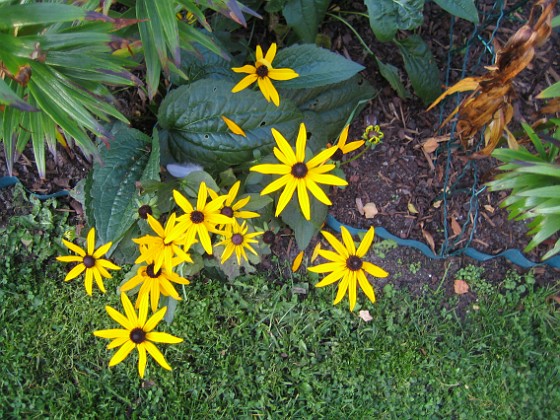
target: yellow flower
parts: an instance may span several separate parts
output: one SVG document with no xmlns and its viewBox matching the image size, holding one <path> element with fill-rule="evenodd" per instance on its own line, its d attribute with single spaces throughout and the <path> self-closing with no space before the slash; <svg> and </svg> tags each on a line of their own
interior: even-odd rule
<svg viewBox="0 0 560 420">
<path fill-rule="evenodd" d="M 351 152 L 357 149 L 362 146 L 366 142 L 363 140 L 359 140 L 351 142 L 347 144 L 346 143 L 348 135 L 349 128 L 348 124 L 343 130 L 335 147 L 340 151 L 333 156 L 333 159 L 337 160 L 336 155 L 340 154 L 340 159 L 343 155 Z"/>
<path fill-rule="evenodd" d="M 339 280 L 338 291 L 337 295 L 334 301 L 335 305 L 340 302 L 348 290 L 349 294 L 350 308 L 352 312 L 356 303 L 356 294 L 358 284 L 373 304 L 375 301 L 375 296 L 373 288 L 366 277 L 366 273 L 376 277 L 383 278 L 388 276 L 387 272 L 381 268 L 373 264 L 362 259 L 365 255 L 373 242 L 374 234 L 374 227 L 370 228 L 357 249 L 351 235 L 345 227 L 341 227 L 341 233 L 344 244 L 331 234 L 325 231 L 320 232 L 334 249 L 334 251 L 324 250 L 319 250 L 319 255 L 330 261 L 319 265 L 307 268 L 310 272 L 323 273 L 331 272 L 325 278 L 316 285 L 316 287 L 323 287 L 331 284 Z"/>
<path fill-rule="evenodd" d="M 256 81 L 263 95 L 268 102 L 272 101 L 278 107 L 280 102 L 278 92 L 270 80 L 289 80 L 299 76 L 294 70 L 287 68 L 272 68 L 272 62 L 276 54 L 277 46 L 273 43 L 264 57 L 260 46 L 256 46 L 256 61 L 254 66 L 250 65 L 246 65 L 242 67 L 231 69 L 237 73 L 245 73 L 249 74 L 233 87 L 232 92 L 235 93 L 245 89 Z"/>
<path fill-rule="evenodd" d="M 246 137 L 246 135 L 243 129 L 232 120 L 224 116 L 220 116 L 230 130 L 231 131 L 235 134 L 240 135 Z"/>
<path fill-rule="evenodd" d="M 246 262 L 248 260 L 245 248 L 255 255 L 258 255 L 251 245 L 259 242 L 254 238 L 264 233 L 262 232 L 258 232 L 248 233 L 248 227 L 244 221 L 242 225 L 235 223 L 231 226 L 227 227 L 224 233 L 225 239 L 216 244 L 218 246 L 225 246 L 221 261 L 222 264 L 229 259 L 235 251 L 238 265 L 241 264 L 241 256 Z"/>
<path fill-rule="evenodd" d="M 78 255 L 59 256 L 55 259 L 62 262 L 79 262 L 66 276 L 64 281 L 69 281 L 77 277 L 85 270 L 85 286 L 87 294 L 92 296 L 92 290 L 93 278 L 95 278 L 96 284 L 103 293 L 107 292 L 103 283 L 103 277 L 108 278 L 113 278 L 106 269 L 116 270 L 120 270 L 120 267 L 105 259 L 100 258 L 110 250 L 112 242 L 109 242 L 95 250 L 95 228 L 92 227 L 88 233 L 86 243 L 87 247 L 87 251 L 72 243 L 63 239 L 62 240 L 65 246 Z"/>
<path fill-rule="evenodd" d="M 138 365 L 139 376 L 143 379 L 147 361 L 146 352 L 150 354 L 156 361 L 159 365 L 168 370 L 172 370 L 160 351 L 153 343 L 163 343 L 174 344 L 182 342 L 183 339 L 167 333 L 153 331 L 157 325 L 165 315 L 167 309 L 166 306 L 154 314 L 147 320 L 148 306 L 147 295 L 142 302 L 138 316 L 129 299 L 125 293 L 121 293 L 121 301 L 125 311 L 126 316 L 109 306 L 105 307 L 110 317 L 125 329 L 111 329 L 94 331 L 94 335 L 101 338 L 114 339 L 107 345 L 107 349 L 120 348 L 112 357 L 109 362 L 109 367 L 114 366 L 123 361 L 135 347 L 138 351 L 139 356 Z"/>
<path fill-rule="evenodd" d="M 193 243 L 196 236 L 197 236 L 206 252 L 211 255 L 212 253 L 212 246 L 209 233 L 221 233 L 217 228 L 218 225 L 231 224 L 233 219 L 220 213 L 223 203 L 227 197 L 225 196 L 218 196 L 207 203 L 208 191 L 206 184 L 202 182 L 199 188 L 196 210 L 191 204 L 179 191 L 173 190 L 173 196 L 178 206 L 186 213 L 178 218 L 178 226 L 186 232 L 186 243 Z"/>
<path fill-rule="evenodd" d="M 334 175 L 326 173 L 336 168 L 334 164 L 324 164 L 338 149 L 329 147 L 305 163 L 306 132 L 305 123 L 301 123 L 296 142 L 296 148 L 295 155 L 292 148 L 283 135 L 273 128 L 272 132 L 277 144 L 273 151 L 280 164 L 264 164 L 253 166 L 249 170 L 266 174 L 277 174 L 282 176 L 272 182 L 261 191 L 261 195 L 268 194 L 285 187 L 279 199 L 276 211 L 276 217 L 283 211 L 297 189 L 298 201 L 305 219 L 310 220 L 310 204 L 308 190 L 321 202 L 327 205 L 333 204 L 318 184 L 342 186 L 348 185 L 346 181 Z"/>
<path fill-rule="evenodd" d="M 185 252 L 182 247 L 189 248 L 196 240 L 187 241 L 185 232 L 179 224 L 175 213 L 172 213 L 166 223 L 165 228 L 161 225 L 159 221 L 149 214 L 147 216 L 149 225 L 158 236 L 146 235 L 140 238 L 134 238 L 132 241 L 140 245 L 140 256 L 136 259 L 135 264 L 147 261 L 154 261 L 154 270 L 157 272 L 163 265 L 167 272 L 172 272 L 172 261 L 173 257 L 178 256 L 185 262 L 192 262 L 190 255 Z"/>
<path fill-rule="evenodd" d="M 155 271 L 155 265 L 153 262 L 145 266 L 139 267 L 136 275 L 129 280 L 120 287 L 120 292 L 126 292 L 133 289 L 140 284 L 142 285 L 139 291 L 135 306 L 138 309 L 145 296 L 150 298 L 152 311 L 155 312 L 158 306 L 160 295 L 169 296 L 176 300 L 182 300 L 172 283 L 176 283 L 186 285 L 190 284 L 189 280 L 182 277 L 172 271 L 167 271 L 165 267 L 161 267 L 159 270 Z M 181 258 L 174 258 L 171 265 L 174 267 L 184 262 Z"/>
<path fill-rule="evenodd" d="M 250 195 L 234 203 L 240 188 L 241 181 L 236 181 L 225 196 L 226 198 L 220 211 L 221 214 L 231 218 L 242 219 L 254 218 L 261 216 L 257 213 L 252 211 L 242 210 L 250 201 Z M 211 189 L 208 189 L 208 193 L 212 199 L 218 198 L 219 196 L 216 192 Z"/>
</svg>

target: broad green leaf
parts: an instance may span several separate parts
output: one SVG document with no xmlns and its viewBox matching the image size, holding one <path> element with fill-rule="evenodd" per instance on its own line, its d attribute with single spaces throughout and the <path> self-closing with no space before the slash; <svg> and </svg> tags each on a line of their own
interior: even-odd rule
<svg viewBox="0 0 560 420">
<path fill-rule="evenodd" d="M 69 5 L 53 3 L 30 3 L 26 4 L 14 5 L 3 7 L 0 16 L 0 29 L 6 29 L 24 26 L 45 24 L 59 22 L 65 22 L 83 19 L 86 18 L 87 10 L 77 7 Z"/>
<path fill-rule="evenodd" d="M 537 95 L 537 98 L 542 99 L 546 99 L 560 97 L 560 81 L 559 81 L 545 89 Z"/>
<path fill-rule="evenodd" d="M 8 86 L 4 80 L 0 78 L 0 103 L 5 105 L 12 106 L 22 111 L 38 111 L 32 106 L 26 102 L 22 99 Z"/>
<path fill-rule="evenodd" d="M 473 23 L 479 23 L 478 12 L 474 0 L 435 0 L 433 1 L 443 9 L 455 16 L 464 19 Z"/>
<path fill-rule="evenodd" d="M 560 25 L 560 15 L 558 15 L 552 18 L 551 26 L 554 28 L 559 27 Z"/>
<path fill-rule="evenodd" d="M 304 43 L 315 43 L 318 30 L 323 20 L 329 6 L 330 0 L 287 0 L 282 10 L 282 13 L 287 23 Z"/>
<path fill-rule="evenodd" d="M 158 148 L 152 146 L 152 141 L 149 137 L 137 130 L 126 127 L 114 129 L 113 136 L 109 149 L 102 146 L 99 153 L 102 163 L 95 163 L 92 172 L 92 184 L 89 192 L 92 206 L 95 225 L 100 241 L 104 243 L 112 241 L 116 244 L 128 230 L 136 219 L 137 211 L 134 198 L 138 195 L 136 183 L 144 178 L 145 171 L 154 172 L 150 165 L 158 156 L 151 158 L 153 152 L 157 154 Z"/>
<path fill-rule="evenodd" d="M 397 93 L 400 98 L 404 99 L 410 97 L 409 92 L 405 88 L 400 78 L 398 69 L 394 65 L 384 63 L 375 56 L 375 59 L 381 75 L 383 77 L 388 81 L 391 86 Z"/>
<path fill-rule="evenodd" d="M 439 71 L 434 58 L 426 43 L 417 35 L 412 35 L 407 38 L 399 41 L 395 41 L 398 46 L 404 61 L 405 68 L 410 79 L 415 92 L 423 101 L 427 105 L 437 98 L 441 91 L 441 87 L 439 77 Z"/>
<path fill-rule="evenodd" d="M 299 250 L 305 250 L 313 238 L 319 231 L 323 225 L 326 219 L 328 211 L 328 206 L 320 202 L 310 193 L 310 197 L 311 220 L 306 220 L 301 212 L 296 192 L 289 203 L 283 211 L 280 216 L 284 222 L 293 229 L 297 245 Z"/>
<path fill-rule="evenodd" d="M 326 49 L 310 44 L 296 45 L 279 50 L 276 57 L 273 62 L 273 68 L 288 68 L 293 69 L 300 77 L 285 81 L 276 82 L 279 88 L 302 89 L 328 85 L 344 81 L 351 78 L 365 68 L 363 66 Z"/>
<path fill-rule="evenodd" d="M 176 85 L 181 85 L 203 79 L 213 79 L 226 80 L 232 82 L 236 81 L 236 75 L 231 69 L 232 66 L 230 62 L 221 56 L 203 47 L 197 47 L 198 53 L 182 52 L 180 70 L 187 74 L 188 80 L 184 80 L 171 74 L 171 82 Z"/>
<path fill-rule="evenodd" d="M 170 151 L 177 162 L 189 162 L 201 164 L 208 172 L 215 174 L 233 166 L 250 163 L 258 154 L 268 154 L 275 143 L 271 134 L 271 128 L 275 128 L 289 139 L 295 137 L 296 130 L 303 117 L 300 111 L 288 100 L 281 100 L 279 108 L 265 101 L 261 93 L 246 89 L 237 93 L 231 93 L 233 84 L 227 82 L 204 79 L 178 88 L 168 94 L 161 104 L 158 116 L 158 121 L 166 135 Z M 245 131 L 246 137 L 232 133 L 223 120 L 222 115 L 233 121 Z"/>
<path fill-rule="evenodd" d="M 304 120 L 307 130 L 311 135 L 308 141 L 308 146 L 315 152 L 324 147 L 326 143 L 335 139 L 341 131 L 349 117 L 358 105 L 374 98 L 377 92 L 367 81 L 360 76 L 355 76 L 349 80 L 335 84 L 311 89 L 302 89 L 281 91 L 281 97 L 291 100 L 304 114 Z"/>
<path fill-rule="evenodd" d="M 393 39 L 398 30 L 412 30 L 422 25 L 423 19 L 423 14 L 424 0 L 407 0 L 403 1 L 385 0 L 365 0 L 365 4 L 368 10 L 370 25 L 376 37 L 381 41 L 389 41 Z"/>
</svg>

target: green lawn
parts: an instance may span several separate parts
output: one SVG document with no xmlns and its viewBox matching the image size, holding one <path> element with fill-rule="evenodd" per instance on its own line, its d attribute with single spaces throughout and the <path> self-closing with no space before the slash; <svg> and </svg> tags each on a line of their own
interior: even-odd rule
<svg viewBox="0 0 560 420">
<path fill-rule="evenodd" d="M 95 289 L 93 298 L 87 296 L 81 278 L 64 284 L 65 267 L 46 257 L 47 241 L 59 233 L 60 223 L 54 223 L 37 234 L 36 230 L 26 248 L 21 246 L 26 227 L 0 232 L 0 245 L 8 250 L 7 259 L 0 263 L 0 414 L 1 418 L 86 417 L 126 417 L 169 418 L 173 416 L 201 418 L 215 417 L 404 418 L 554 418 L 560 405 L 560 342 L 558 306 L 546 297 L 559 290 L 534 289 L 529 276 L 509 275 L 502 289 L 484 282 L 482 271 L 472 285 L 479 293 L 479 301 L 470 304 L 460 317 L 456 310 L 462 297 L 447 298 L 427 289 L 421 298 L 413 298 L 404 290 L 395 290 L 390 286 L 378 292 L 378 303 L 370 305 L 362 295 L 357 302 L 369 310 L 374 320 L 366 322 L 348 311 L 348 301 L 332 307 L 335 288 L 313 289 L 314 279 L 294 275 L 277 286 L 261 276 L 240 278 L 234 282 L 215 279 L 199 279 L 184 288 L 172 325 L 162 324 L 157 328 L 185 339 L 180 345 L 159 345 L 174 370 L 164 371 L 149 358 L 145 381 L 138 378 L 135 353 L 114 368 L 106 367 L 113 351 L 105 350 L 107 340 L 93 337 L 93 330 L 116 327 L 103 308 L 106 304 L 122 310 L 114 288 L 121 280 L 106 281 L 107 296 Z M 291 289 L 310 281 L 310 292 L 304 300 Z M 41 254 L 39 260 L 23 258 L 26 252 Z"/>
</svg>

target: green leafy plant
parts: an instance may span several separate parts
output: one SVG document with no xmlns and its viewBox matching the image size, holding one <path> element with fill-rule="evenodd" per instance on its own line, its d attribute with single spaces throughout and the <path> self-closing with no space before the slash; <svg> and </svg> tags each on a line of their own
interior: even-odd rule
<svg viewBox="0 0 560 420">
<path fill-rule="evenodd" d="M 101 122 L 114 118 L 127 123 L 126 118 L 115 108 L 109 86 L 142 84 L 125 67 L 134 63 L 112 54 L 111 43 L 115 39 L 111 32 L 136 21 L 130 20 L 114 19 L 86 8 L 65 4 L 61 2 L 51 3 L 3 1 L 0 6 L 0 105 L 0 138 L 4 145 L 8 170 L 11 175 L 14 161 L 31 140 L 40 177 L 45 177 L 45 143 L 52 153 L 56 153 L 56 144 L 71 145 L 75 143 L 86 155 L 97 155 L 97 151 L 87 132 L 106 139 L 111 137 Z"/>
<path fill-rule="evenodd" d="M 560 230 L 560 166 L 558 162 L 559 151 L 558 142 L 560 138 L 560 119 L 550 119 L 556 129 L 552 136 L 543 134 L 549 141 L 543 143 L 541 136 L 528 125 L 522 124 L 536 151 L 536 155 L 521 146 L 519 150 L 505 149 L 496 149 L 491 155 L 504 163 L 498 168 L 503 172 L 487 185 L 492 191 L 511 190 L 508 197 L 500 205 L 508 209 L 510 219 L 519 220 L 533 219 L 528 224 L 530 229 L 529 234 L 533 236 L 525 251 L 529 251 L 550 238 Z M 560 238 L 555 244 L 542 258 L 546 259 L 560 252 Z"/>
</svg>

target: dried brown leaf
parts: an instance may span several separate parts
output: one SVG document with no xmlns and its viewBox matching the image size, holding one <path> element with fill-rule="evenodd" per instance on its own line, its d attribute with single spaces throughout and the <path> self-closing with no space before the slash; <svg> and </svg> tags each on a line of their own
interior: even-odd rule
<svg viewBox="0 0 560 420">
<path fill-rule="evenodd" d="M 454 282 L 454 292 L 459 295 L 465 294 L 468 293 L 469 289 L 469 285 L 465 281 L 460 279 L 456 279 Z"/>
</svg>

